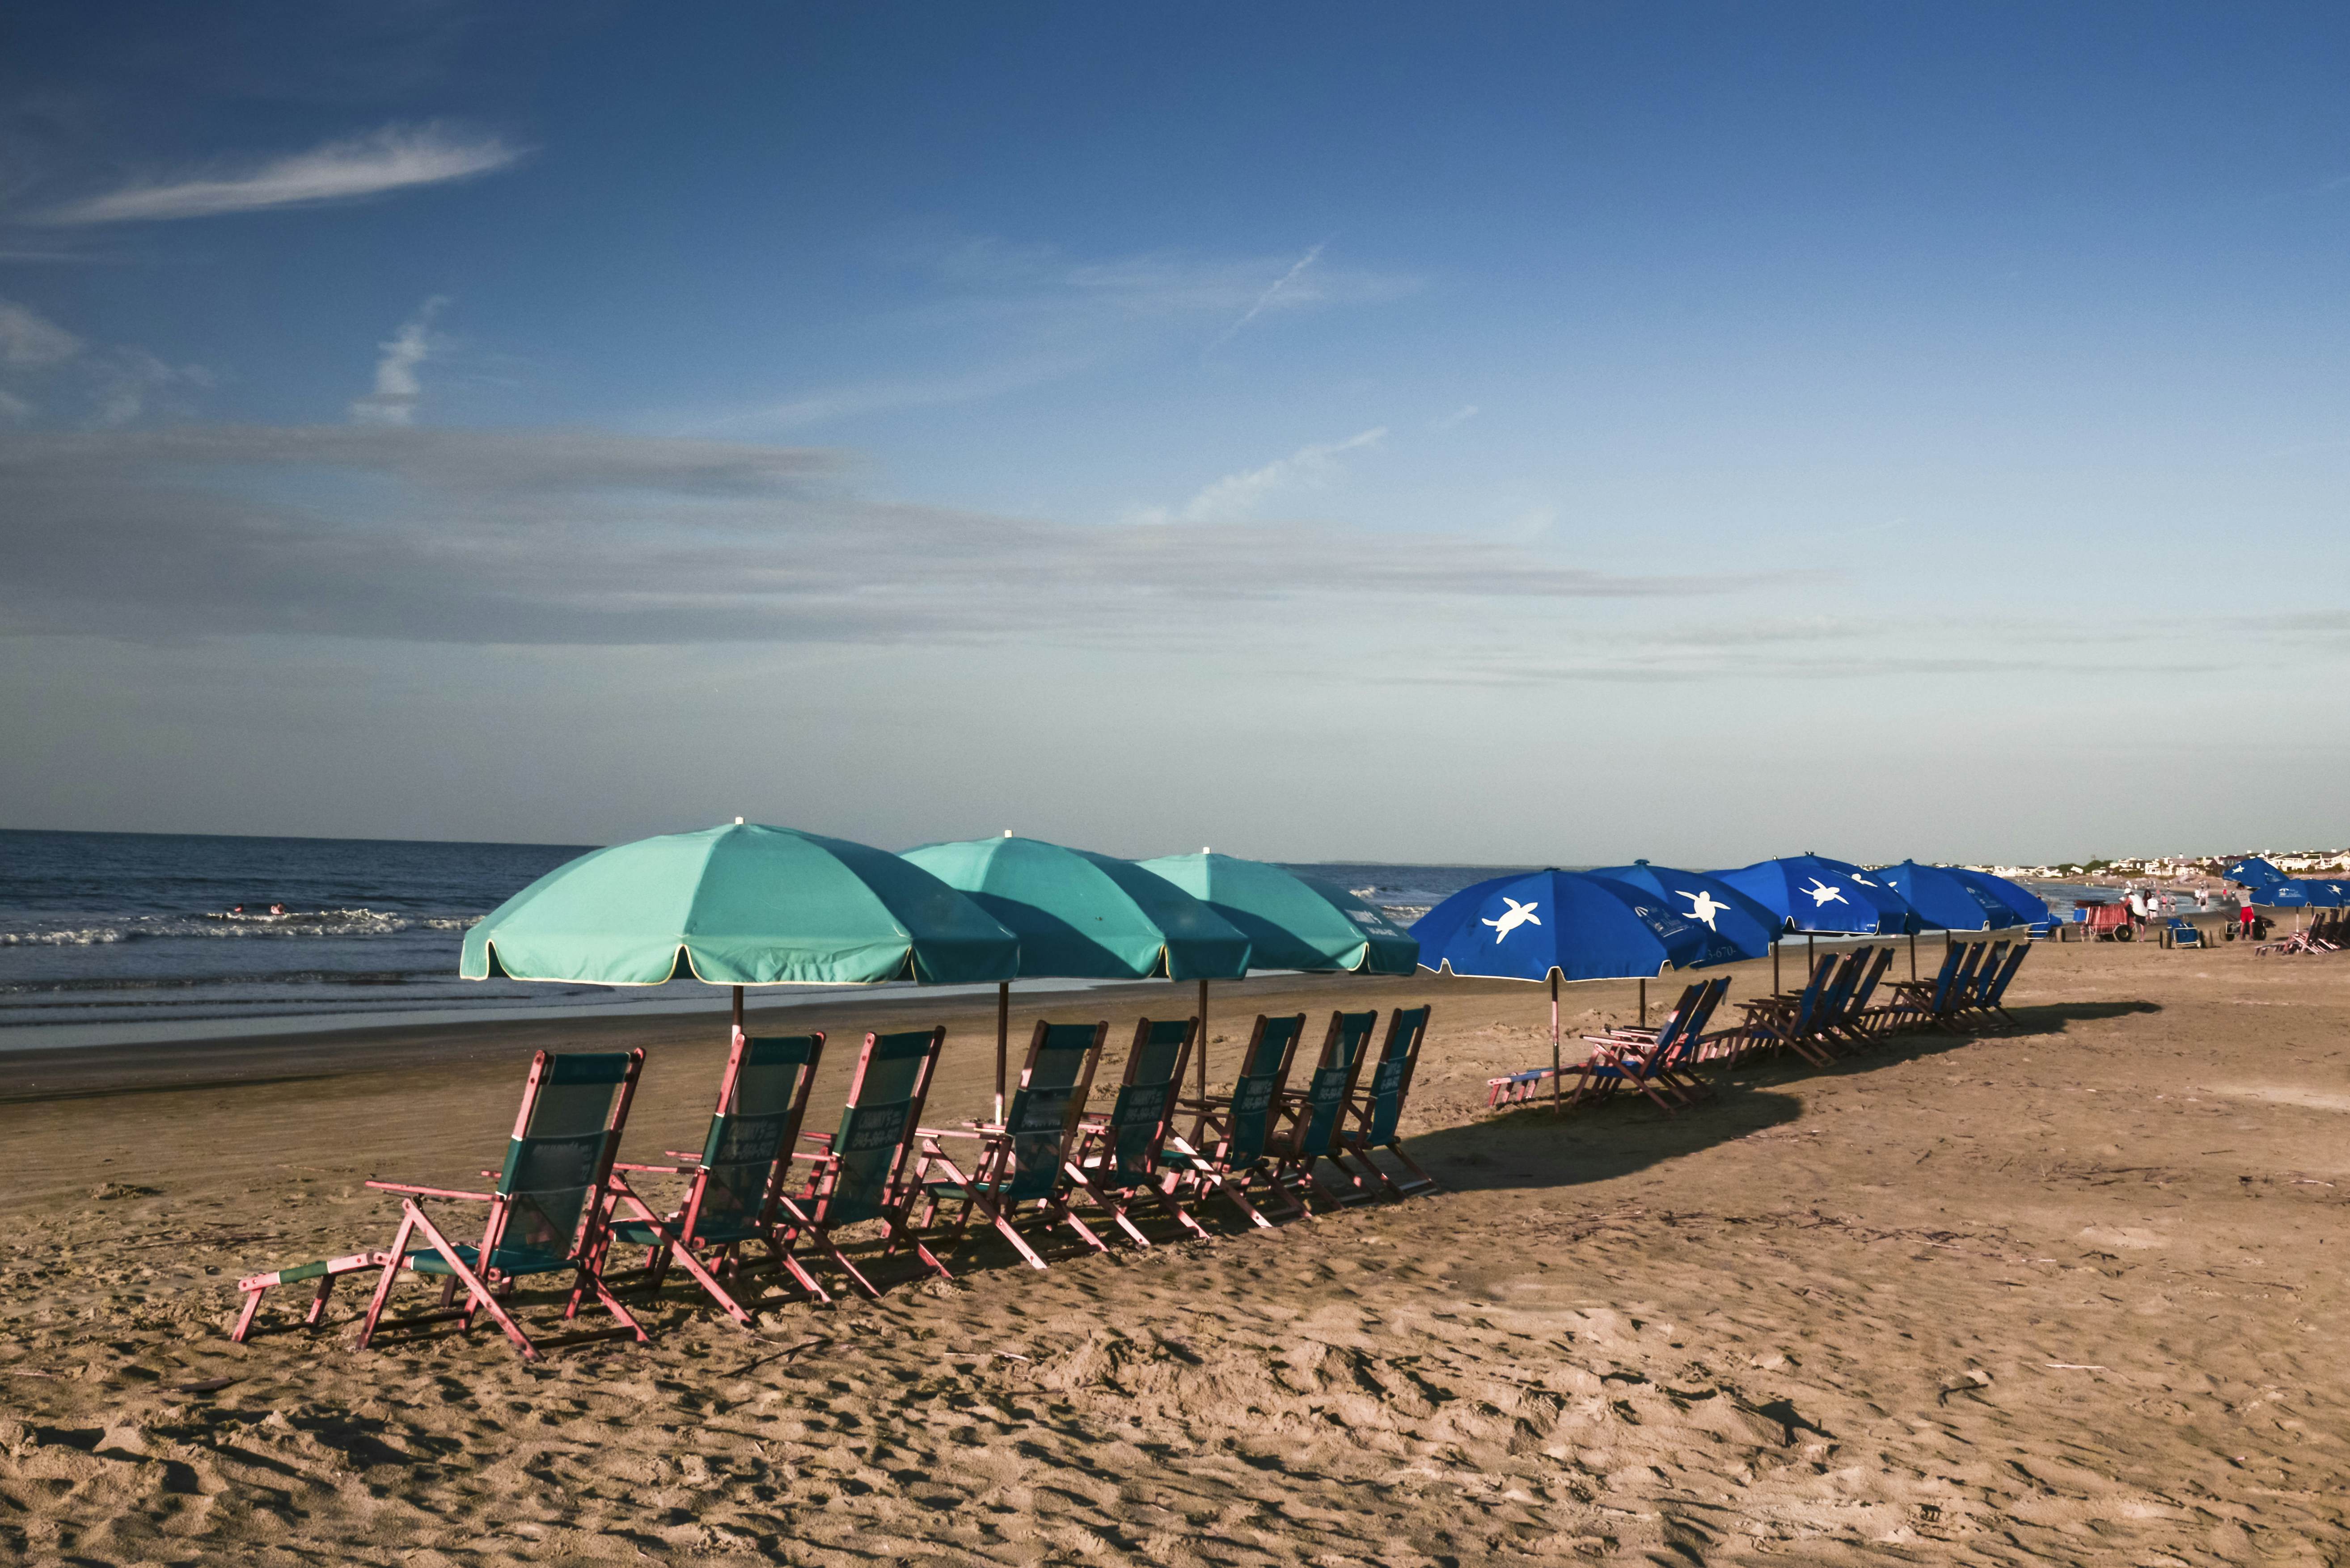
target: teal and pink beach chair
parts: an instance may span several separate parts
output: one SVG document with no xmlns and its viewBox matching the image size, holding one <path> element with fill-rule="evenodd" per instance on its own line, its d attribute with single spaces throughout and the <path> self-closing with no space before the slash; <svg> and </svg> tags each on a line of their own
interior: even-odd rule
<svg viewBox="0 0 2350 1568">
<path fill-rule="evenodd" d="M 1273 1223 L 1249 1197 L 1253 1185 L 1262 1183 L 1265 1199 L 1308 1219 L 1311 1212 L 1270 1175 L 1266 1166 L 1280 1099 L 1306 1018 L 1304 1013 L 1270 1018 L 1257 1015 L 1231 1095 L 1186 1102 L 1180 1108 L 1194 1118 L 1191 1137 L 1168 1137 L 1162 1165 L 1179 1185 L 1202 1197 L 1212 1190 L 1232 1203 L 1252 1224 L 1269 1229 Z"/>
<path fill-rule="evenodd" d="M 1075 1180 L 1068 1168 L 1108 1024 L 1053 1024 L 1040 1019 L 1003 1124 L 972 1124 L 965 1129 L 921 1128 L 916 1179 L 927 1203 L 920 1229 L 928 1231 L 942 1204 L 957 1206 L 948 1236 L 960 1240 L 974 1212 L 994 1228 L 1033 1268 L 1044 1270 L 1047 1262 L 1023 1233 L 1022 1222 L 1066 1226 L 1094 1252 L 1107 1251 L 1106 1243 L 1075 1214 L 1068 1199 Z M 975 1141 L 968 1172 L 947 1152 L 941 1139 Z"/>
<path fill-rule="evenodd" d="M 830 1134 L 800 1133 L 799 1142 L 816 1146 L 799 1155 L 816 1168 L 803 1189 L 785 1193 L 778 1208 L 791 1221 L 782 1231 L 786 1247 L 804 1235 L 865 1294 L 877 1300 L 881 1291 L 847 1258 L 838 1232 L 851 1225 L 878 1220 L 885 1226 L 884 1257 L 904 1243 L 937 1277 L 952 1279 L 950 1272 L 912 1232 L 908 1220 L 911 1205 L 921 1194 L 910 1169 L 920 1132 L 920 1117 L 946 1032 L 941 1028 L 866 1036 L 837 1129 Z"/>
<path fill-rule="evenodd" d="M 1393 1198 L 1436 1188 L 1437 1183 L 1406 1151 L 1399 1130 L 1402 1113 L 1414 1078 L 1419 1054 L 1426 1036 L 1432 1008 L 1423 1005 L 1414 1009 L 1398 1009 L 1392 1013 L 1378 1061 L 1373 1064 L 1367 1083 L 1351 1098 L 1343 1120 L 1338 1144 L 1347 1168 L 1357 1168 Z M 1392 1173 L 1372 1157 L 1375 1151 L 1384 1151 L 1402 1170 Z"/>
<path fill-rule="evenodd" d="M 305 1322 L 319 1323 L 334 1283 L 343 1274 L 377 1269 L 380 1278 L 356 1341 L 364 1349 L 382 1328 L 408 1329 L 454 1320 L 469 1332 L 479 1314 L 487 1312 L 525 1359 L 536 1359 L 539 1348 L 508 1307 L 521 1282 L 556 1275 L 570 1285 L 562 1317 L 571 1322 L 590 1295 L 639 1344 L 648 1336 L 598 1272 L 608 1182 L 645 1054 L 536 1054 L 502 1167 L 490 1191 L 471 1191 L 369 1179 L 367 1187 L 401 1196 L 401 1216 L 390 1247 L 241 1280 L 246 1300 L 231 1338 L 245 1340 L 263 1295 L 279 1284 L 319 1282 Z M 392 1288 L 405 1273 L 442 1282 L 440 1310 L 384 1322 Z M 452 1241 L 427 1204 L 486 1204 L 485 1224 L 478 1243 Z"/>
<path fill-rule="evenodd" d="M 1182 1230 L 1202 1239 L 1210 1234 L 1169 1189 L 1161 1158 L 1176 1110 L 1183 1074 L 1198 1033 L 1199 1020 L 1139 1020 L 1117 1096 L 1107 1114 L 1083 1116 L 1068 1168 L 1078 1195 L 1100 1208 L 1139 1246 L 1151 1245 L 1131 1214 L 1137 1201 L 1146 1197 Z"/>
<path fill-rule="evenodd" d="M 744 1289 L 760 1268 L 787 1272 L 810 1299 L 827 1302 L 831 1297 L 792 1252 L 790 1238 L 801 1220 L 784 1197 L 826 1038 L 823 1033 L 750 1038 L 736 1030 L 704 1142 L 699 1151 L 667 1150 L 676 1166 L 615 1163 L 604 1245 L 647 1248 L 643 1277 L 657 1293 L 671 1263 L 684 1270 L 710 1299 L 737 1323 L 748 1327 L 760 1296 Z M 658 1215 L 631 1186 L 632 1179 L 650 1175 L 684 1178 L 687 1189 L 676 1210 Z M 746 1251 L 755 1243 L 764 1255 L 754 1259 Z"/>
<path fill-rule="evenodd" d="M 1319 1057 L 1305 1089 L 1284 1094 L 1276 1113 L 1287 1125 L 1269 1144 L 1274 1161 L 1269 1175 L 1305 1207 L 1315 1198 L 1336 1207 L 1367 1200 L 1378 1189 L 1339 1159 L 1345 1119 L 1378 1022 L 1377 1009 L 1360 1012 L 1334 1012 Z M 1344 1185 L 1333 1186 L 1323 1179 L 1320 1168 L 1326 1161 Z"/>
</svg>

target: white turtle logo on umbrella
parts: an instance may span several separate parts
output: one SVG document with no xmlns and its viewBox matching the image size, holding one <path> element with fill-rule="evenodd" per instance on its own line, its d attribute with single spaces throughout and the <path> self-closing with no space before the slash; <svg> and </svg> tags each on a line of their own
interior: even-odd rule
<svg viewBox="0 0 2350 1568">
<path fill-rule="evenodd" d="M 1480 922 L 1494 929 L 1497 946 L 1513 929 L 1522 924 L 1540 926 L 1542 922 L 1534 911 L 1540 907 L 1537 900 L 1522 904 L 1504 896 L 1503 901 L 1509 906 L 1507 911 L 1497 919 L 1483 919 Z"/>
<path fill-rule="evenodd" d="M 1690 917 L 1700 921 L 1710 929 L 1715 929 L 1715 916 L 1731 907 L 1714 899 L 1709 890 L 1701 889 L 1694 893 L 1684 891 L 1677 895 L 1691 901 Z"/>
<path fill-rule="evenodd" d="M 1812 880 L 1812 886 L 1799 890 L 1814 898 L 1815 909 L 1822 907 L 1831 901 L 1841 903 L 1846 902 L 1842 890 L 1814 877 Z"/>
</svg>

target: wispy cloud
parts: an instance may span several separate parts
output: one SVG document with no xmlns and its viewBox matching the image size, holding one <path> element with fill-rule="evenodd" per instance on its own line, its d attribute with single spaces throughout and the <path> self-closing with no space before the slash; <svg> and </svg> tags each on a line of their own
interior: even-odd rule
<svg viewBox="0 0 2350 1568">
<path fill-rule="evenodd" d="M 431 330 L 433 320 L 449 302 L 446 296 L 436 295 L 426 299 L 412 317 L 401 325 L 390 339 L 380 344 L 372 392 L 351 402 L 348 415 L 355 422 L 396 425 L 411 425 L 422 392 L 418 369 L 432 353 L 437 342 Z"/>
<path fill-rule="evenodd" d="M 1477 416 L 1480 411 L 1479 406 L 1472 403 L 1464 405 L 1451 413 L 1431 421 L 1429 428 L 1434 431 L 1446 431 L 1456 428 Z"/>
<path fill-rule="evenodd" d="M 1482 623 L 1495 602 L 1676 599 L 1750 588 L 1778 575 L 1628 576 L 1576 568 L 1501 542 L 1246 522 L 1091 527 L 860 499 L 840 490 L 841 456 L 826 451 L 567 432 L 346 426 L 292 430 L 187 427 L 135 432 L 0 436 L 0 492 L 9 498 L 10 569 L 0 576 L 0 635 L 115 628 L 127 637 L 286 633 L 420 642 L 574 644 L 1055 642 L 1129 646 L 1138 636 L 1214 643 L 1277 602 L 1341 625 L 1409 599 L 1423 621 L 1447 605 Z M 271 482 L 276 473 L 303 475 L 298 491 Z"/>
<path fill-rule="evenodd" d="M 464 138 L 435 123 L 417 127 L 388 126 L 368 135 L 248 165 L 141 182 L 50 209 L 29 220 L 57 227 L 183 219 L 349 200 L 470 178 L 511 166 L 523 153 L 494 137 Z"/>
<path fill-rule="evenodd" d="M 80 338 L 26 306 L 0 298 L 0 364 L 22 368 L 43 368 L 69 360 L 83 351 Z"/>
<path fill-rule="evenodd" d="M 815 391 L 772 405 L 729 415 L 708 422 L 712 433 L 798 430 L 844 418 L 910 409 L 949 406 L 1003 395 L 1077 373 L 1093 361 L 1084 356 L 1029 358 L 963 374 L 894 381 L 868 382 Z"/>
<path fill-rule="evenodd" d="M 0 299 L 0 375 L 14 384 L 0 386 L 0 419 L 20 424 L 47 410 L 103 427 L 120 427 L 139 420 L 167 389 L 210 387 L 213 378 L 200 366 L 172 366 L 146 349 L 127 346 L 94 348 L 74 333 L 21 304 Z"/>
<path fill-rule="evenodd" d="M 1311 444 L 1256 469 L 1225 475 L 1206 485 L 1180 508 L 1170 513 L 1162 509 L 1143 513 L 1136 520 L 1150 522 L 1179 518 L 1190 522 L 1220 522 L 1253 517 L 1263 504 L 1281 494 L 1327 488 L 1343 472 L 1343 455 L 1379 445 L 1386 438 L 1388 429 L 1381 425 L 1338 441 Z"/>
<path fill-rule="evenodd" d="M 1329 243 L 1326 240 L 1314 245 L 1256 298 L 1241 317 L 1231 324 L 1207 346 L 1211 351 L 1229 341 L 1252 321 L 1280 301 L 1284 295 L 1295 289 L 1300 280 L 1320 257 Z"/>
</svg>

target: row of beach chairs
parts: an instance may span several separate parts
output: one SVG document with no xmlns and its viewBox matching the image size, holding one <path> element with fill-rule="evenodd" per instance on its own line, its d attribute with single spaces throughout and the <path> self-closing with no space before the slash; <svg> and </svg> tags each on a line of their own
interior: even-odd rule
<svg viewBox="0 0 2350 1568">
<path fill-rule="evenodd" d="M 2350 916 L 2330 912 L 2314 916 L 2306 926 L 2272 940 L 2262 943 L 2255 948 L 2255 956 L 2267 956 L 2272 953 L 2325 952 L 2338 951 L 2350 941 Z"/>
<path fill-rule="evenodd" d="M 802 1130 L 826 1036 L 734 1037 L 702 1147 L 665 1151 L 666 1164 L 631 1163 L 617 1158 L 644 1053 L 536 1054 L 502 1166 L 479 1192 L 370 1179 L 368 1187 L 400 1197 L 401 1215 L 390 1246 L 247 1277 L 233 1340 L 248 1338 L 264 1298 L 276 1287 L 316 1282 L 304 1323 L 318 1325 L 339 1278 L 373 1272 L 378 1279 L 356 1340 L 364 1348 L 382 1330 L 491 1317 L 525 1359 L 539 1348 L 515 1316 L 515 1289 L 526 1279 L 568 1283 L 565 1322 L 593 1303 L 640 1343 L 649 1337 L 621 1295 L 633 1288 L 650 1298 L 677 1269 L 724 1314 L 744 1326 L 772 1287 L 819 1303 L 832 1299 L 816 1270 L 827 1265 L 865 1295 L 879 1296 L 874 1259 L 852 1260 L 847 1228 L 879 1223 L 880 1257 L 904 1251 L 936 1277 L 953 1278 L 938 1255 L 978 1220 L 995 1230 L 1031 1267 L 1045 1269 L 1044 1233 L 1063 1228 L 1091 1252 L 1107 1251 L 1103 1229 L 1140 1248 L 1153 1244 L 1140 1221 L 1156 1216 L 1182 1236 L 1208 1235 L 1195 1210 L 1220 1199 L 1249 1225 L 1426 1190 L 1436 1183 L 1406 1152 L 1398 1129 L 1431 1010 L 1395 1009 L 1380 1040 L 1378 1011 L 1334 1013 L 1304 1086 L 1289 1086 L 1307 1015 L 1257 1017 L 1231 1093 L 1186 1100 L 1181 1090 L 1199 1033 L 1198 1019 L 1140 1021 L 1111 1106 L 1089 1108 L 1108 1025 L 1038 1023 L 1003 1122 L 927 1127 L 921 1115 L 946 1031 L 867 1034 L 835 1132 Z M 440 1282 L 438 1310 L 386 1321 L 385 1310 L 403 1276 Z M 479 1242 L 456 1241 L 443 1226 L 448 1204 L 487 1205 Z M 656 1204 L 639 1189 L 655 1177 L 681 1184 L 681 1198 Z M 615 1260 L 642 1253 L 631 1272 Z"/>
<path fill-rule="evenodd" d="M 1562 1081 L 1553 1085 L 1553 1068 L 1536 1068 L 1488 1080 L 1490 1106 L 1525 1104 L 1553 1094 L 1575 1106 L 1604 1098 L 1629 1087 L 1670 1115 L 1698 1103 L 1712 1092 L 1697 1072 L 1708 1063 L 1730 1066 L 1759 1054 L 1784 1051 L 1822 1068 L 1900 1030 L 1931 1027 L 1952 1031 L 2015 1022 L 2003 1007 L 2003 997 L 2030 950 L 2028 940 L 1952 942 L 1933 978 L 1886 982 L 1896 949 L 1870 944 L 1817 958 L 1802 989 L 1734 1003 L 1743 1019 L 1719 1031 L 1708 1032 L 1728 992 L 1728 976 L 1719 976 L 1690 984 L 1658 1028 L 1618 1028 L 1582 1037 L 1590 1049 L 1585 1062 L 1560 1069 Z"/>
</svg>

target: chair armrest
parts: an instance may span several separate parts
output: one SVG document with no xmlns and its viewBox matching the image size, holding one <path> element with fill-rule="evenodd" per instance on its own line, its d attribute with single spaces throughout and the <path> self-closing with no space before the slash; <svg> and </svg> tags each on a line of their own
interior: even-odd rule
<svg viewBox="0 0 2350 1568">
<path fill-rule="evenodd" d="M 611 1168 L 617 1170 L 641 1173 L 671 1174 L 686 1174 L 680 1168 L 615 1161 Z"/>
<path fill-rule="evenodd" d="M 928 1137 L 951 1137 L 973 1140 L 984 1140 L 993 1134 L 1001 1134 L 1002 1128 L 990 1127 L 978 1130 L 964 1130 L 925 1127 L 916 1128 L 918 1136 Z"/>
<path fill-rule="evenodd" d="M 411 1195 L 485 1202 L 494 1200 L 494 1194 L 463 1191 L 407 1184 L 386 1182 L 370 1179 L 363 1184 L 371 1189 Z"/>
<path fill-rule="evenodd" d="M 834 1134 L 819 1132 L 811 1133 L 804 1131 L 798 1135 L 801 1140 L 818 1144 L 829 1147 L 833 1140 Z"/>
</svg>

